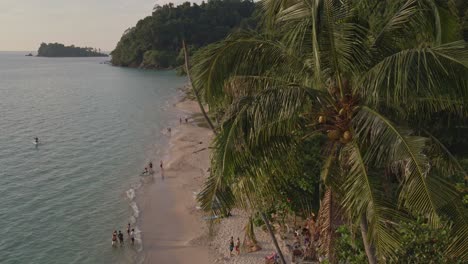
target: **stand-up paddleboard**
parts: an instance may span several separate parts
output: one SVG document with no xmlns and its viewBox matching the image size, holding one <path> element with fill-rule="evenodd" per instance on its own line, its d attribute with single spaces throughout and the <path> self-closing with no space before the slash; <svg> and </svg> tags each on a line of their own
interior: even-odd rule
<svg viewBox="0 0 468 264">
<path fill-rule="evenodd" d="M 39 143 L 40 142 L 33 141 L 34 146 L 35 145 L 38 145 Z"/>
</svg>

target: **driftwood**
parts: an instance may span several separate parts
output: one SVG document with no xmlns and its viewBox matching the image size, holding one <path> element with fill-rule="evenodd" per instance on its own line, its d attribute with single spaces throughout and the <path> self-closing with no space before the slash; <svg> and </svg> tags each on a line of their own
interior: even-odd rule
<svg viewBox="0 0 468 264">
<path fill-rule="evenodd" d="M 193 154 L 198 153 L 207 149 L 208 148 L 202 148 L 202 149 L 192 152 Z"/>
</svg>

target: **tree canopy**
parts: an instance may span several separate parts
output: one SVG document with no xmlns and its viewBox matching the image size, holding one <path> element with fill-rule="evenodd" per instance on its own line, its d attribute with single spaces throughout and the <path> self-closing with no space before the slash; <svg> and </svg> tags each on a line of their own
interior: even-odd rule
<svg viewBox="0 0 468 264">
<path fill-rule="evenodd" d="M 252 0 L 211 0 L 198 5 L 187 2 L 177 6 L 171 3 L 161 6 L 155 5 L 152 15 L 139 21 L 136 26 L 125 31 L 121 39 L 112 53 L 112 64 L 118 66 L 153 68 L 167 68 L 181 65 L 182 61 L 176 61 L 182 46 L 182 39 L 186 41 L 191 47 L 196 49 L 224 38 L 234 29 L 240 27 L 255 27 L 256 21 L 253 16 L 255 5 Z"/>
<path fill-rule="evenodd" d="M 337 223 L 347 224 L 354 230 L 359 230 L 369 263 L 388 263 L 401 260 L 397 253 L 402 250 L 403 235 L 401 226 L 422 216 L 428 228 L 436 230 L 450 222 L 450 241 L 438 252 L 451 259 L 468 260 L 468 247 L 465 241 L 468 234 L 468 214 L 451 177 L 466 177 L 466 172 L 443 141 L 449 121 L 466 126 L 468 95 L 468 43 L 462 39 L 462 21 L 450 1 L 424 0 L 399 0 L 391 1 L 369 0 L 261 0 L 262 16 L 265 27 L 259 32 L 246 31 L 238 32 L 195 53 L 192 71 L 194 88 L 202 93 L 212 112 L 219 112 L 218 127 L 213 147 L 211 173 L 198 197 L 203 209 L 219 216 L 237 205 L 260 213 L 279 202 L 281 187 L 321 164 L 321 171 L 314 173 L 315 181 L 305 178 L 310 183 L 318 182 L 322 188 L 319 214 L 320 250 L 333 264 L 338 262 L 334 253 Z M 316 152 L 316 148 L 303 149 L 308 139 L 317 135 L 322 138 L 320 162 L 304 166 L 307 151 Z"/>
<path fill-rule="evenodd" d="M 65 44 L 55 43 L 51 43 L 47 44 L 43 42 L 39 47 L 37 56 L 44 57 L 107 57 L 108 55 L 104 53 L 101 53 L 101 51 L 94 48 L 86 47 L 83 48 L 79 47 L 75 47 L 74 45 L 68 46 L 63 45 Z"/>
</svg>

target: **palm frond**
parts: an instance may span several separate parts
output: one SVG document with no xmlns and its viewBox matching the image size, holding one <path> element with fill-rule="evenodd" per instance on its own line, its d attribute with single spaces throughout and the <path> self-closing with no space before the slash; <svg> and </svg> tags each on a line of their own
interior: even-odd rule
<svg viewBox="0 0 468 264">
<path fill-rule="evenodd" d="M 455 110 L 460 116 L 467 112 L 463 106 L 468 100 L 468 68 L 466 63 L 468 58 L 468 45 L 463 42 L 455 42 L 436 47 L 425 47 L 409 50 L 404 50 L 384 59 L 369 70 L 358 82 L 354 87 L 356 93 L 360 94 L 367 103 L 374 106 L 383 105 L 389 108 L 398 109 L 404 109 L 405 113 L 412 113 L 416 112 L 423 117 L 427 117 L 432 113 L 446 110 L 450 111 Z M 421 113 L 421 109 L 427 112 Z"/>
<path fill-rule="evenodd" d="M 423 0 L 425 1 L 421 1 L 429 7 L 432 13 L 434 18 L 433 23 L 434 21 L 435 31 L 435 43 L 436 45 L 440 45 L 442 42 L 442 31 L 441 20 L 438 7 L 437 6 L 434 0 Z"/>
<path fill-rule="evenodd" d="M 303 67 L 302 59 L 298 57 L 280 42 L 265 35 L 257 35 L 247 32 L 242 32 L 231 36 L 221 42 L 214 44 L 208 46 L 196 54 L 194 58 L 195 63 L 192 70 L 192 73 L 195 85 L 204 92 L 205 100 L 211 105 L 215 105 L 221 101 L 224 95 L 224 90 L 225 82 L 234 76 L 241 75 L 252 75 L 263 76 L 277 68 L 282 68 L 294 75 L 301 72 Z M 278 75 L 286 79 L 288 75 Z"/>
<path fill-rule="evenodd" d="M 281 176 L 297 171 L 294 165 L 297 153 L 295 152 L 297 143 L 290 133 L 298 123 L 298 114 L 304 106 L 304 101 L 313 94 L 307 89 L 298 87 L 286 87 L 281 89 L 268 89 L 255 95 L 237 98 L 227 110 L 214 144 L 214 150 L 212 156 L 212 173 L 199 197 L 203 209 L 209 210 L 218 207 L 228 210 L 235 205 L 246 207 L 253 207 L 268 194 L 275 193 L 275 186 L 281 186 Z M 290 165 L 286 168 L 284 164 Z"/>
<path fill-rule="evenodd" d="M 439 141 L 436 137 L 426 130 L 421 131 L 431 139 L 431 145 L 427 155 L 432 155 L 432 164 L 434 164 L 435 169 L 438 169 L 442 175 L 446 177 L 451 176 L 455 174 L 462 174 L 463 178 L 468 177 L 468 175 L 458 160 L 448 149 L 443 143 Z"/>
<path fill-rule="evenodd" d="M 370 158 L 366 152 L 360 149 L 359 144 L 355 141 L 347 146 L 342 153 L 346 162 L 347 173 L 344 176 L 346 179 L 343 185 L 343 206 L 349 213 L 355 223 L 359 223 L 363 215 L 368 223 L 368 241 L 377 248 L 378 255 L 391 257 L 400 246 L 399 239 L 399 235 L 396 229 L 396 223 L 404 219 L 403 215 L 394 207 L 391 198 L 385 196 L 379 175 L 372 175 L 367 168 L 369 167 L 368 160 Z"/>
<path fill-rule="evenodd" d="M 418 12 L 418 6 L 416 0 L 408 0 L 400 6 L 402 7 L 397 8 L 385 22 L 384 24 L 378 27 L 379 31 L 374 33 L 375 35 L 372 46 L 376 50 L 377 56 L 383 56 L 380 54 L 393 54 L 398 48 L 399 42 L 407 36 L 407 34 L 413 30 L 412 25 L 419 24 L 421 17 Z"/>
<path fill-rule="evenodd" d="M 399 196 L 400 204 L 409 211 L 416 214 L 423 215 L 427 218 L 430 224 L 435 227 L 439 225 L 441 210 L 450 203 L 456 203 L 459 198 L 457 192 L 436 175 L 431 169 L 431 165 L 428 158 L 425 153 L 427 145 L 428 139 L 423 137 L 412 135 L 412 131 L 398 127 L 382 115 L 369 107 L 363 107 L 358 113 L 353 120 L 353 124 L 356 129 L 357 138 L 360 145 L 368 146 L 369 160 L 370 164 L 381 167 L 394 166 L 397 164 L 404 177 L 401 183 L 401 190 Z"/>
</svg>

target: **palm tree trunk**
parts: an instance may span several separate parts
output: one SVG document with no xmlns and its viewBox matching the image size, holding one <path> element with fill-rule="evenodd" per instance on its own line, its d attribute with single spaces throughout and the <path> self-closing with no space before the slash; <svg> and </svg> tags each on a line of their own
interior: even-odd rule
<svg viewBox="0 0 468 264">
<path fill-rule="evenodd" d="M 361 221 L 360 225 L 361 229 L 361 233 L 366 254 L 368 258 L 369 264 L 376 264 L 377 262 L 374 246 L 370 245 L 369 241 L 368 240 L 368 225 L 365 214 L 361 217 Z"/>
<path fill-rule="evenodd" d="M 184 52 L 185 62 L 186 73 L 190 84 L 193 90 L 196 97 L 201 111 L 205 119 L 212 130 L 215 135 L 216 133 L 215 128 L 213 124 L 207 114 L 202 104 L 200 96 L 197 89 L 194 87 L 190 73 L 189 68 L 189 60 L 186 47 L 185 40 L 183 40 L 182 43 Z"/>
<path fill-rule="evenodd" d="M 261 216 L 266 225 L 270 235 L 272 239 L 277 252 L 278 252 L 280 258 L 282 263 L 285 264 L 286 264 L 286 262 L 282 253 L 281 249 L 280 249 L 274 233 L 270 225 L 270 223 L 265 213 L 264 212 L 260 212 Z"/>
</svg>

